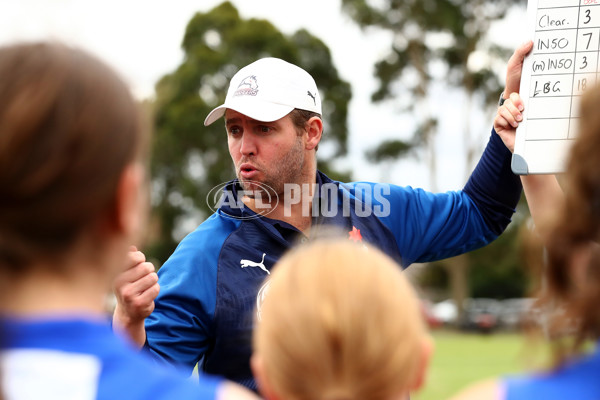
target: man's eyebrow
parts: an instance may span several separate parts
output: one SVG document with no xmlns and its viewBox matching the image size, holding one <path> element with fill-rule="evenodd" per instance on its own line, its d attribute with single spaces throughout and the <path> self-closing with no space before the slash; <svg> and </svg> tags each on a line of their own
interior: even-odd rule
<svg viewBox="0 0 600 400">
<path fill-rule="evenodd" d="M 234 124 L 232 123 L 237 123 L 241 122 L 241 118 L 235 117 L 234 118 L 226 119 L 225 123 L 227 124 L 225 125 Z"/>
</svg>

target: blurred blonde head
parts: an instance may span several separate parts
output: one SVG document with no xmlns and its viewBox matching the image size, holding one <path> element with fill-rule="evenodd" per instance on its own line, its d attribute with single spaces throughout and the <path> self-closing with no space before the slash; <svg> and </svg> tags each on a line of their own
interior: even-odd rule
<svg viewBox="0 0 600 400">
<path fill-rule="evenodd" d="M 420 386 L 431 346 L 421 315 L 417 297 L 396 263 L 377 249 L 355 244 L 348 241 L 327 239 L 297 248 L 282 258 L 272 274 L 261 306 L 254 337 L 254 353 L 252 365 L 263 394 L 267 399 L 319 400 L 384 399 L 404 398 L 407 392 Z"/>
</svg>

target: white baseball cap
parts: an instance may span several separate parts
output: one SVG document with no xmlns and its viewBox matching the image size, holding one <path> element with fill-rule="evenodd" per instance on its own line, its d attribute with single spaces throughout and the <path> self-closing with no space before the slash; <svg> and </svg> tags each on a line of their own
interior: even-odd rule
<svg viewBox="0 0 600 400">
<path fill-rule="evenodd" d="M 278 58 L 262 58 L 239 70 L 231 79 L 227 95 L 224 104 L 217 107 L 210 112 L 204 121 L 204 125 L 208 126 L 224 115 L 226 109 L 231 109 L 259 121 L 271 122 L 284 117 L 296 108 L 322 114 L 320 96 L 315 82 L 311 75 L 299 67 Z"/>
</svg>

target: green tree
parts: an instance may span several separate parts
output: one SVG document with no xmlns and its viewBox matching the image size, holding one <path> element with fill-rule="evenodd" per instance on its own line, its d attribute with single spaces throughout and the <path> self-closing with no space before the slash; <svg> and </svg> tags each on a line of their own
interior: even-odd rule
<svg viewBox="0 0 600 400">
<path fill-rule="evenodd" d="M 262 57 L 273 56 L 301 66 L 312 75 L 321 91 L 323 102 L 324 134 L 323 145 L 327 151 L 327 160 L 319 159 L 319 168 L 336 178 L 348 179 L 348 174 L 335 173 L 330 167 L 330 161 L 347 153 L 347 114 L 351 91 L 350 85 L 339 77 L 329 50 L 323 42 L 305 30 L 300 30 L 291 35 L 284 35 L 268 21 L 259 19 L 242 19 L 232 3 L 225 2 L 209 11 L 196 13 L 187 26 L 182 44 L 184 59 L 174 71 L 164 76 L 156 85 L 156 98 L 154 106 L 155 122 L 151 169 L 153 178 L 152 189 L 153 220 L 147 254 L 162 264 L 178 244 L 173 234 L 183 221 L 192 218 L 202 220 L 209 212 L 205 197 L 212 187 L 236 177 L 227 148 L 225 128 L 222 124 L 216 123 L 208 127 L 203 126 L 204 119 L 211 109 L 223 102 L 230 78 L 242 67 Z"/>
<path fill-rule="evenodd" d="M 372 95 L 372 101 L 377 102 L 393 99 L 416 118 L 416 126 L 413 138 L 403 143 L 411 147 L 424 147 L 428 151 L 432 186 L 435 186 L 436 158 L 432 148 L 434 138 L 438 128 L 437 118 L 431 110 L 430 90 L 435 68 L 443 69 L 443 82 L 450 87 L 459 88 L 467 94 L 468 102 L 464 108 L 465 116 L 465 138 L 467 147 L 472 154 L 472 146 L 467 146 L 472 141 L 468 124 L 473 99 L 476 95 L 483 100 L 482 107 L 493 103 L 497 98 L 502 86 L 492 68 L 495 60 L 505 63 L 513 49 L 506 49 L 484 40 L 491 23 L 504 17 L 509 9 L 516 5 L 526 4 L 525 0 L 503 0 L 492 2 L 480 0 L 457 1 L 451 0 L 428 0 L 422 1 L 408 0 L 342 0 L 342 9 L 362 28 L 373 27 L 390 31 L 394 34 L 390 49 L 375 65 L 375 74 L 380 85 Z M 485 52 L 491 60 L 486 66 L 479 69 L 470 68 L 468 61 L 475 51 Z M 394 144 L 388 141 L 378 147 Z M 383 152 L 378 148 L 374 152 Z"/>
</svg>

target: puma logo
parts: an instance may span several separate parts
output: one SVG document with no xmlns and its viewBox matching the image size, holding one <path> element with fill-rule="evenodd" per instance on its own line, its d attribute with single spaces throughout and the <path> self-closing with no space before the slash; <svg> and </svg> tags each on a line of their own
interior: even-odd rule
<svg viewBox="0 0 600 400">
<path fill-rule="evenodd" d="M 309 91 L 307 91 L 308 96 L 312 98 L 315 105 L 316 105 L 316 94 L 314 95 Z"/>
<path fill-rule="evenodd" d="M 246 260 L 244 259 L 240 260 L 241 268 L 252 267 L 257 267 L 261 269 L 270 275 L 270 271 L 266 269 L 265 265 L 264 264 L 265 253 L 263 253 L 261 262 L 255 262 L 250 260 Z"/>
</svg>

